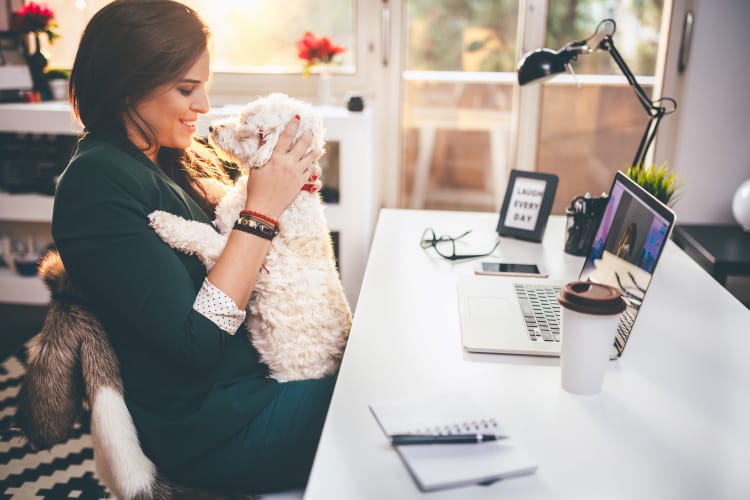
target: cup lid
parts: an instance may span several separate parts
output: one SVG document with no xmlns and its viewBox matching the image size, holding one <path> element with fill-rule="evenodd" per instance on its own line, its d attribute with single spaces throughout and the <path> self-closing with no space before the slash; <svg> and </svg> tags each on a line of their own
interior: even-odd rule
<svg viewBox="0 0 750 500">
<path fill-rule="evenodd" d="M 618 314 L 626 309 L 626 303 L 621 294 L 617 289 L 608 285 L 586 281 L 573 281 L 565 285 L 558 294 L 558 300 L 561 305 L 571 310 L 583 313 L 597 315 L 607 315 Z"/>
</svg>

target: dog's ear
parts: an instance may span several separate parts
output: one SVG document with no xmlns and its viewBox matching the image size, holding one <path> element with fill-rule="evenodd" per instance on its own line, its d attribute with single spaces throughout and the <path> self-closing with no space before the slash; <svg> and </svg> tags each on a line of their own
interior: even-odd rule
<svg viewBox="0 0 750 500">
<path fill-rule="evenodd" d="M 252 164 L 255 167 L 260 167 L 270 160 L 270 158 L 277 143 L 282 130 L 281 128 L 277 127 L 270 130 L 264 130 L 263 140 L 255 154 L 253 155 Z"/>
<path fill-rule="evenodd" d="M 259 136 L 259 132 L 257 127 L 243 123 L 239 123 L 235 128 L 235 139 L 242 141 Z"/>
</svg>

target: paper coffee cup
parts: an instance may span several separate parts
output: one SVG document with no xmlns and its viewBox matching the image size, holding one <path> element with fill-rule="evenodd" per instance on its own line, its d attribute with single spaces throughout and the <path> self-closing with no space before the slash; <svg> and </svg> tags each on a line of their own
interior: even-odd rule
<svg viewBox="0 0 750 500">
<path fill-rule="evenodd" d="M 558 300 L 561 305 L 562 319 L 561 370 L 561 384 L 566 391 L 578 394 L 590 395 L 599 393 L 601 388 L 616 334 L 620 315 L 626 309 L 626 304 L 619 291 L 610 286 L 586 281 L 575 281 L 565 285 L 558 295 Z"/>
</svg>

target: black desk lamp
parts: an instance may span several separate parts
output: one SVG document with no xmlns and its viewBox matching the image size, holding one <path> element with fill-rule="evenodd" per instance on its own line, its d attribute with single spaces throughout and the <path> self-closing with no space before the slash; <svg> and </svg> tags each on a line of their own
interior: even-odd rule
<svg viewBox="0 0 750 500">
<path fill-rule="evenodd" d="M 530 52 L 523 56 L 518 66 L 518 81 L 521 86 L 530 83 L 539 83 L 567 70 L 573 73 L 571 62 L 576 60 L 579 54 L 587 54 L 602 50 L 606 50 L 613 58 L 629 83 L 633 88 L 638 99 L 650 117 L 632 164 L 634 168 L 642 167 L 648 150 L 655 136 L 659 123 L 663 116 L 670 114 L 675 111 L 677 104 L 675 100 L 668 97 L 663 97 L 652 101 L 641 87 L 615 47 L 612 37 L 616 29 L 616 22 L 611 19 L 605 19 L 599 23 L 594 34 L 585 40 L 571 42 L 556 52 L 546 48 L 538 49 Z"/>
</svg>

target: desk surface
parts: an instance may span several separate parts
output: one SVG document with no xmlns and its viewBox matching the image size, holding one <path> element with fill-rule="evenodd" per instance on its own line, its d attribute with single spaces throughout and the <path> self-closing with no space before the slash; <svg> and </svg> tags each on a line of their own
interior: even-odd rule
<svg viewBox="0 0 750 500">
<path fill-rule="evenodd" d="M 498 417 L 507 430 L 539 463 L 537 474 L 484 486 L 473 486 L 431 493 L 429 499 L 501 498 L 750 499 L 750 425 L 750 343 L 737 340 L 750 323 L 750 312 L 670 241 L 665 251 L 623 357 L 609 367 L 602 391 L 598 396 L 575 396 L 560 389 L 558 358 L 463 353 L 461 345 L 455 283 L 458 277 L 472 272 L 473 262 L 451 264 L 420 248 L 418 241 L 426 225 L 441 233 L 456 234 L 473 228 L 465 250 L 481 250 L 492 244 L 498 214 L 395 210 L 381 210 L 349 342 L 304 499 L 403 499 L 423 497 L 367 408 L 372 401 L 465 392 Z M 504 238 L 495 255 L 499 259 L 543 262 L 553 278 L 575 279 L 583 260 L 563 253 L 564 218 L 551 217 L 542 245 Z"/>
</svg>

